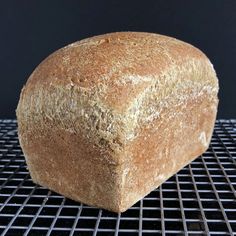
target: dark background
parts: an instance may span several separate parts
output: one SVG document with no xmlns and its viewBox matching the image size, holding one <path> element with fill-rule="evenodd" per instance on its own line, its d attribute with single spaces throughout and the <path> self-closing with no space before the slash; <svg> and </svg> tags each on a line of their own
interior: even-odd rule
<svg viewBox="0 0 236 236">
<path fill-rule="evenodd" d="M 236 0 L 188 0 L 184 1 L 176 0 L 150 1 L 146 0 L 142 1 L 76 1 L 22 1 L 0 1 L 0 118 L 15 118 L 15 110 L 21 89 L 30 74 L 39 63 L 52 52 L 72 42 L 94 35 L 117 31 L 141 31 L 154 32 L 169 35 L 188 42 L 198 47 L 207 54 L 214 65 L 220 82 L 220 101 L 218 118 L 236 118 L 236 24 Z"/>
</svg>

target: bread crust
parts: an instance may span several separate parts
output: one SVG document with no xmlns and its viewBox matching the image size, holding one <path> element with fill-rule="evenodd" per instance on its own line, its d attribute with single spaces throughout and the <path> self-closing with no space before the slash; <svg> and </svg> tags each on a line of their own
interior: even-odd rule
<svg viewBox="0 0 236 236">
<path fill-rule="evenodd" d="M 173 38 L 156 34 L 132 32 L 119 32 L 92 37 L 69 45 L 57 51 L 44 60 L 35 70 L 30 77 L 22 90 L 17 110 L 19 140 L 26 158 L 33 181 L 75 200 L 117 212 L 124 211 L 206 150 L 209 144 L 216 116 L 218 101 L 218 81 L 212 65 L 207 57 L 198 49 L 188 44 Z"/>
</svg>

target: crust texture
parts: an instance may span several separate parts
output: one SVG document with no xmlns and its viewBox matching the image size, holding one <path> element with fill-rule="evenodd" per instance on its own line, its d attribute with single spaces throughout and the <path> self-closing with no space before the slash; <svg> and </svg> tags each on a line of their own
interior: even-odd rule
<svg viewBox="0 0 236 236">
<path fill-rule="evenodd" d="M 125 32 L 120 32 L 97 36 L 79 41 L 69 45 L 57 51 L 44 60 L 33 72 L 22 90 L 16 113 L 17 113 L 19 138 L 33 181 L 47 187 L 72 199 L 117 212 L 124 211 L 206 150 L 210 141 L 216 116 L 218 101 L 218 81 L 212 65 L 207 57 L 199 50 L 191 45 L 170 37 L 151 33 Z"/>
</svg>

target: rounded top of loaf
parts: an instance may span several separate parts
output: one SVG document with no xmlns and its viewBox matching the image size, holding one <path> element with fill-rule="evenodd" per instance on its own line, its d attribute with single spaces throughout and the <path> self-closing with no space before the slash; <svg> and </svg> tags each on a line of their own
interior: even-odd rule
<svg viewBox="0 0 236 236">
<path fill-rule="evenodd" d="M 35 70 L 28 81 L 26 87 L 32 90 L 39 88 L 43 88 L 56 87 L 75 88 L 92 93 L 98 93 L 101 100 L 104 104 L 119 109 L 126 106 L 129 102 L 131 98 L 135 98 L 142 91 L 152 83 L 159 80 L 161 84 L 166 72 L 171 68 L 179 70 L 179 66 L 190 62 L 197 63 L 201 62 L 205 63 L 206 71 L 214 71 L 207 57 L 198 49 L 182 41 L 169 37 L 152 33 L 130 32 L 119 32 L 106 34 L 85 39 L 71 44 L 63 48 L 58 50 L 45 59 Z"/>
</svg>

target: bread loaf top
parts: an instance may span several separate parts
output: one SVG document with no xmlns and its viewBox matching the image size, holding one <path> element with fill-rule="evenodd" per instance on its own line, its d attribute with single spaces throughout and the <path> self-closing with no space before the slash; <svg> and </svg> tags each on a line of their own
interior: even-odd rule
<svg viewBox="0 0 236 236">
<path fill-rule="evenodd" d="M 169 37 L 151 33 L 123 32 L 113 33 L 93 37 L 73 43 L 59 50 L 52 54 L 39 65 L 31 76 L 28 85 L 33 87 L 38 86 L 65 86 L 70 87 L 77 86 L 82 89 L 90 91 L 93 90 L 99 90 L 100 99 L 106 104 L 120 110 L 126 109 L 136 96 L 147 87 L 159 80 L 160 84 L 164 80 L 163 75 L 172 69 L 172 72 L 177 71 L 182 64 L 183 70 L 186 64 L 190 64 L 187 69 L 193 70 L 202 63 L 205 66 L 203 74 L 208 73 L 214 73 L 211 64 L 204 54 L 196 48 L 179 40 Z M 214 75 L 209 76 L 201 76 L 192 79 L 193 81 L 197 79 L 201 80 L 205 84 L 208 82 L 206 78 L 211 80 Z M 209 85 L 216 84 L 213 79 Z"/>
<path fill-rule="evenodd" d="M 56 126 L 75 133 L 79 132 L 101 146 L 110 145 L 114 149 L 120 149 L 125 143 L 134 138 L 138 131 L 138 127 L 149 124 L 160 116 L 163 110 L 175 106 L 207 97 L 217 104 L 218 81 L 212 65 L 208 59 L 201 51 L 189 44 L 170 37 L 151 33 L 129 32 L 119 32 L 96 36 L 73 43 L 53 53 L 47 58 L 34 70 L 22 91 L 17 110 L 17 116 L 25 130 L 30 129 L 32 123 L 43 126 L 41 119 L 53 121 Z M 168 115 L 173 117 L 178 110 L 174 110 Z"/>
</svg>

